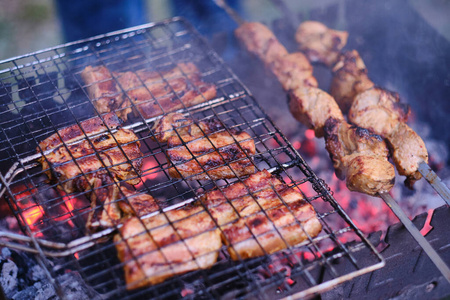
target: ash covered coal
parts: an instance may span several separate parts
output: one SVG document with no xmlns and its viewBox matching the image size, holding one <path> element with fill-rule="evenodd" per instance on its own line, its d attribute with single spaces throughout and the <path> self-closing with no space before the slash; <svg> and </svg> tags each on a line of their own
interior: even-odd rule
<svg viewBox="0 0 450 300">
<path fill-rule="evenodd" d="M 6 298 L 14 300 L 22 300 L 37 299 L 41 300 L 54 299 L 58 298 L 57 294 L 53 285 L 48 279 L 44 270 L 37 262 L 33 256 L 29 254 L 15 251 L 5 247 L 1 249 L 0 256 L 0 283 Z M 69 271 L 64 274 L 57 276 L 56 281 L 61 287 L 63 293 L 66 299 L 101 299 L 101 297 L 91 288 L 86 285 L 78 272 L 73 271 Z"/>
</svg>

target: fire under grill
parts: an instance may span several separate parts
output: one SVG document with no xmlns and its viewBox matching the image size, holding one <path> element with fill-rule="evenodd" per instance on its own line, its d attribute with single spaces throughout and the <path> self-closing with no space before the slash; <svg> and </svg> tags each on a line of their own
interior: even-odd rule
<svg viewBox="0 0 450 300">
<path fill-rule="evenodd" d="M 250 93 L 189 23 L 179 17 L 163 22 L 150 24 L 44 50 L 0 62 L 0 130 L 1 196 L 5 196 L 25 235 L 2 232 L 2 244 L 34 253 L 62 298 L 62 290 L 55 278 L 70 271 L 78 273 L 86 284 L 102 297 L 126 299 L 144 298 L 180 298 L 188 295 L 196 299 L 248 297 L 267 298 L 282 297 L 293 294 L 298 298 L 324 291 L 342 282 L 382 267 L 384 260 L 337 203 L 325 182 L 318 178 L 285 137 L 262 110 Z M 111 71 L 111 77 L 116 81 L 115 72 L 131 72 L 138 74 L 138 70 L 149 70 L 161 74 L 181 63 L 194 63 L 200 70 L 202 81 L 216 85 L 217 94 L 214 98 L 176 111 L 199 122 L 217 120 L 230 132 L 246 132 L 253 139 L 256 151 L 239 160 L 250 160 L 257 171 L 267 170 L 288 186 L 300 192 L 304 199 L 315 208 L 322 230 L 316 238 L 306 234 L 306 239 L 299 244 L 271 254 L 262 249 L 264 255 L 255 258 L 231 260 L 228 246 L 222 245 L 217 252 L 217 260 L 212 267 L 172 276 L 161 283 L 130 290 L 124 278 L 124 268 L 129 261 L 119 261 L 113 235 L 120 231 L 121 223 L 93 232 L 86 229 L 86 224 L 93 209 L 102 209 L 102 205 L 91 208 L 90 190 L 67 193 L 62 187 L 66 183 L 61 180 L 50 181 L 38 160 L 43 156 L 36 151 L 40 142 L 65 127 L 99 116 L 104 119 L 87 95 L 88 86 L 81 78 L 82 71 L 88 66 L 103 66 Z M 152 125 L 160 120 L 161 116 L 145 118 L 137 108 L 137 113 L 120 126 L 135 131 L 142 153 L 142 172 L 137 175 L 139 183 L 131 187 L 123 179 L 110 183 L 151 195 L 158 205 L 160 214 L 191 202 L 198 203 L 201 196 L 214 189 L 222 190 L 236 182 L 244 182 L 247 176 L 217 180 L 190 180 L 184 177 L 178 179 L 168 175 L 171 167 L 166 158 L 167 145 L 153 140 Z M 346 260 L 351 267 L 341 270 L 333 265 Z M 181 97 L 167 80 L 168 92 Z M 102 168 L 111 174 L 111 167 L 104 164 Z M 129 201 L 123 193 L 117 201 Z M 202 173 L 207 174 L 219 165 L 207 170 L 203 168 Z M 112 134 L 119 129 L 109 127 L 108 133 Z M 158 213 L 143 215 L 142 220 Z M 188 83 L 192 79 L 182 73 Z M 363 254 L 363 262 L 355 256 Z M 260 210 L 267 217 L 268 211 Z M 277 295 L 276 290 L 286 291 Z"/>
</svg>

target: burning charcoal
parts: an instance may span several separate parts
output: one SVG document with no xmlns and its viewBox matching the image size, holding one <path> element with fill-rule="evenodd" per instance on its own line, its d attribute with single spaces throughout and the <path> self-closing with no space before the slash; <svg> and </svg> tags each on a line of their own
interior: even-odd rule
<svg viewBox="0 0 450 300">
<path fill-rule="evenodd" d="M 33 299 L 37 293 L 37 291 L 36 287 L 32 286 L 31 286 L 17 293 L 10 298 L 13 300 L 26 300 Z"/>
</svg>

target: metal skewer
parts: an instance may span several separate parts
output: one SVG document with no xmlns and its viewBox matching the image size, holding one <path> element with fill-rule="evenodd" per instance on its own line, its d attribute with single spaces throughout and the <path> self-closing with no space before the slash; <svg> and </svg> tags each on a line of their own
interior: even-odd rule
<svg viewBox="0 0 450 300">
<path fill-rule="evenodd" d="M 239 16 L 239 14 L 226 3 L 225 0 L 214 0 L 215 4 L 224 10 L 228 15 L 230 17 L 236 22 L 239 26 L 247 22 L 243 19 L 243 18 Z"/>
<path fill-rule="evenodd" d="M 391 209 L 397 217 L 403 224 L 408 231 L 428 256 L 442 274 L 446 280 L 450 283 L 450 269 L 435 250 L 434 250 L 430 244 L 423 236 L 417 228 L 400 207 L 396 201 L 391 197 L 389 193 L 385 192 L 379 194 L 379 195 Z"/>
<path fill-rule="evenodd" d="M 429 165 L 424 162 L 421 162 L 418 169 L 419 171 L 427 181 L 433 188 L 444 200 L 447 204 L 448 205 L 450 205 L 450 192 L 449 188 L 445 185 L 435 172 L 431 169 Z"/>
</svg>

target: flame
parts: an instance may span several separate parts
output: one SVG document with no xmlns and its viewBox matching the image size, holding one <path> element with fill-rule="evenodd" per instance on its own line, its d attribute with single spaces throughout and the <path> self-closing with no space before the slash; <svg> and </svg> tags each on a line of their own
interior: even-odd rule
<svg viewBox="0 0 450 300">
<path fill-rule="evenodd" d="M 77 251 L 75 254 L 74 252 L 74 256 L 78 261 L 79 257 L 79 253 Z"/>
</svg>

